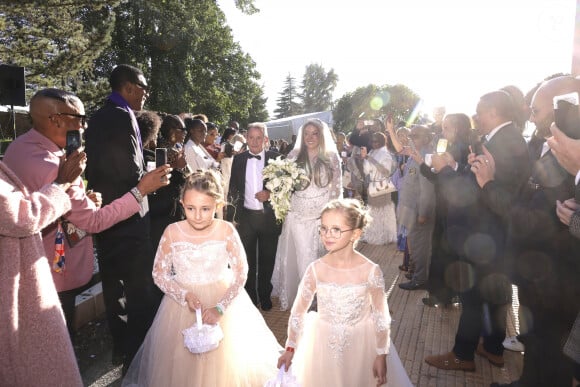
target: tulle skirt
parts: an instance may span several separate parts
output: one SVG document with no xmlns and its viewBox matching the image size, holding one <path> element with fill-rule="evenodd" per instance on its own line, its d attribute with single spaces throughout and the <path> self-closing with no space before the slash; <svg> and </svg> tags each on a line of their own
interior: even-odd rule
<svg viewBox="0 0 580 387">
<path fill-rule="evenodd" d="M 187 306 L 182 306 L 168 296 L 164 297 L 152 326 L 149 331 L 142 346 L 133 361 L 123 382 L 123 386 L 143 386 L 234 387 L 263 386 L 266 380 L 277 373 L 277 361 L 282 349 L 260 313 L 252 303 L 243 287 L 239 294 L 224 313 L 219 323 L 225 335 L 217 349 L 201 354 L 192 354 L 184 347 L 182 330 L 196 323 L 195 312 L 190 311 Z M 196 294 L 204 305 L 215 305 L 223 295 L 228 285 L 225 281 L 199 286 L 192 286 L 191 290 Z"/>
<path fill-rule="evenodd" d="M 296 376 L 302 387 L 318 387 L 322 386 L 343 387 L 376 387 L 376 382 L 372 369 L 376 355 L 376 341 L 373 323 L 371 319 L 364 320 L 342 332 L 335 326 L 319 318 L 318 313 L 310 312 L 307 316 L 302 337 L 296 350 L 292 367 Z M 412 385 L 395 349 L 391 342 L 390 350 L 387 356 L 387 387 L 406 387 Z"/>
</svg>

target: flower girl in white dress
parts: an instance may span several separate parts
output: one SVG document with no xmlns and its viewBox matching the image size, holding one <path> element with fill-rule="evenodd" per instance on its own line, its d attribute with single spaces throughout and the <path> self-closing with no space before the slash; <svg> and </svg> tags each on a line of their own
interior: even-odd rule
<svg viewBox="0 0 580 387">
<path fill-rule="evenodd" d="M 288 336 L 285 353 L 278 359 L 278 367 L 284 364 L 287 370 L 293 362 L 293 371 L 302 387 L 332 386 L 337 387 L 367 387 L 384 385 L 402 387 L 412 385 L 390 339 L 390 317 L 384 286 L 383 274 L 379 266 L 356 251 L 354 247 L 370 218 L 359 201 L 352 199 L 337 199 L 327 204 L 322 211 L 319 233 L 328 254 L 310 264 L 300 284 L 298 294 L 293 305 L 288 326 Z M 306 313 L 315 294 L 317 295 L 317 312 Z"/>
<path fill-rule="evenodd" d="M 197 171 L 186 180 L 181 201 L 185 210 L 186 220 L 170 224 L 164 232 L 157 251 L 153 272 L 155 283 L 165 294 L 155 319 L 123 382 L 123 386 L 145 386 L 230 387 L 263 386 L 264 382 L 276 372 L 276 359 L 282 349 L 244 289 L 248 270 L 245 252 L 238 235 L 232 224 L 215 218 L 215 213 L 223 204 L 223 193 L 221 183 L 217 173 L 209 171 Z M 219 324 L 223 332 L 223 338 L 215 350 L 199 354 L 192 353 L 184 346 L 184 330 L 196 325 L 196 309 L 201 309 L 203 324 Z"/>
</svg>

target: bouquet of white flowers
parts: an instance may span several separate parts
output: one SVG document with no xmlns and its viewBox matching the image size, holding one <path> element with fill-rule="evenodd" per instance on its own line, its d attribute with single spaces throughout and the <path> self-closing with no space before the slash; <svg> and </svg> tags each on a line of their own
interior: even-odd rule
<svg viewBox="0 0 580 387">
<path fill-rule="evenodd" d="M 262 171 L 263 177 L 266 182 L 265 186 L 270 192 L 270 201 L 275 213 L 275 217 L 279 223 L 283 222 L 290 209 L 290 195 L 296 190 L 304 189 L 309 180 L 304 169 L 300 168 L 295 161 L 287 159 L 282 159 L 282 155 L 274 159 L 270 159 L 267 166 Z"/>
</svg>

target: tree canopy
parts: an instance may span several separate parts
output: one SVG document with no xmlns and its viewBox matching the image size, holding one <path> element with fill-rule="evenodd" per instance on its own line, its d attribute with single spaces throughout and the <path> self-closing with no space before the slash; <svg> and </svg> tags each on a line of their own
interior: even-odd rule
<svg viewBox="0 0 580 387">
<path fill-rule="evenodd" d="M 302 103 L 302 112 L 309 113 L 330 110 L 332 106 L 332 102 L 333 92 L 336 87 L 338 81 L 338 77 L 332 68 L 327 73 L 324 68 L 318 64 L 309 64 L 306 68 L 302 84 L 302 91 L 300 95 Z"/>
<path fill-rule="evenodd" d="M 277 101 L 277 107 L 274 111 L 276 118 L 279 119 L 303 113 L 302 112 L 302 108 L 300 104 L 296 100 L 299 96 L 297 90 L 296 79 L 289 74 L 287 75 L 284 85 L 284 89 L 279 93 L 279 97 Z"/>
<path fill-rule="evenodd" d="M 364 119 L 383 118 L 392 113 L 394 122 L 404 121 L 410 124 L 415 122 L 416 118 L 416 108 L 420 101 L 419 96 L 405 85 L 391 85 L 377 86 L 372 84 L 365 87 L 358 88 L 353 92 L 347 93 L 338 100 L 333 111 L 334 127 L 335 131 L 341 131 L 348 132 L 355 126 L 357 117 L 364 113 Z"/>
<path fill-rule="evenodd" d="M 90 111 L 98 107 L 108 92 L 108 76 L 116 64 L 124 63 L 132 64 L 143 70 L 152 88 L 146 109 L 170 112 L 203 112 L 214 121 L 224 123 L 232 117 L 243 123 L 251 118 L 267 116 L 259 74 L 253 61 L 234 40 L 223 13 L 214 0 L 70 0 L 64 1 L 48 0 L 44 2 L 22 1 L 0 13 L 0 54 L 3 62 L 26 67 L 28 96 L 39 88 L 50 86 L 71 90 L 81 97 Z M 236 6 L 244 12 L 253 13 L 258 11 L 252 0 L 235 0 Z"/>
</svg>

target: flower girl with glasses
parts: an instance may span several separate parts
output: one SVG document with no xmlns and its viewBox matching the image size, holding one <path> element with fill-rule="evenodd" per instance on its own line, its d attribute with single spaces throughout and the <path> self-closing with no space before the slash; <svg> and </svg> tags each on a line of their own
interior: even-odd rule
<svg viewBox="0 0 580 387">
<path fill-rule="evenodd" d="M 223 188 L 217 173 L 210 171 L 199 171 L 187 177 L 181 197 L 186 219 L 169 225 L 164 231 L 156 254 L 153 272 L 154 281 L 165 294 L 155 319 L 123 382 L 123 386 L 174 386 L 203 387 L 262 386 L 276 371 L 276 359 L 282 349 L 244 289 L 248 268 L 245 252 L 237 232 L 231 223 L 215 218 L 215 212 L 223 206 Z M 184 344 L 184 335 L 196 326 L 196 309 L 201 309 L 201 319 L 204 324 L 212 325 L 218 323 L 223 332 L 223 338 L 215 349 L 200 354 L 191 352 Z"/>
<path fill-rule="evenodd" d="M 322 211 L 319 232 L 327 254 L 309 265 L 299 287 L 297 296 L 292 307 L 288 327 L 288 337 L 284 354 L 278 359 L 278 368 L 284 364 L 287 370 L 293 362 L 293 372 L 302 387 L 332 386 L 338 387 L 405 386 L 412 385 L 390 340 L 390 316 L 384 286 L 383 274 L 379 266 L 355 250 L 355 246 L 370 218 L 359 201 L 352 199 L 337 199 L 328 203 Z M 317 298 L 318 312 L 307 312 L 315 294 Z"/>
</svg>

